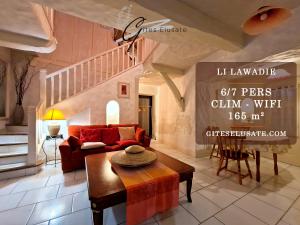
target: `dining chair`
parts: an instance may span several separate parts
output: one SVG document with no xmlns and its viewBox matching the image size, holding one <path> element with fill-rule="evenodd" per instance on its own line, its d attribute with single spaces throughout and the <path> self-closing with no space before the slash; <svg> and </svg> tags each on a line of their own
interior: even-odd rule
<svg viewBox="0 0 300 225">
<path fill-rule="evenodd" d="M 244 143 L 245 137 L 229 136 L 226 137 L 220 136 L 217 137 L 220 154 L 220 158 L 219 167 L 217 171 L 217 176 L 219 176 L 220 171 L 225 170 L 234 173 L 238 175 L 239 184 L 242 185 L 242 179 L 248 176 L 252 179 L 252 175 L 248 160 L 249 155 L 248 153 L 244 151 L 243 146 L 244 148 Z M 236 171 L 228 169 L 228 161 L 231 160 L 237 161 L 237 164 L 238 170 Z M 247 174 L 242 174 L 241 171 L 241 166 L 240 162 L 242 161 L 246 161 L 245 162 L 248 172 Z M 225 159 L 225 164 L 223 167 L 223 163 Z"/>
<path fill-rule="evenodd" d="M 220 157 L 219 154 L 219 150 L 218 145 L 217 138 L 216 136 L 212 136 L 208 137 L 206 135 L 206 131 L 219 131 L 220 129 L 219 127 L 209 126 L 208 126 L 203 135 L 206 136 L 206 140 L 207 144 L 212 145 L 212 147 L 210 155 L 210 160 L 212 157 L 216 157 L 218 158 Z M 214 156 L 215 151 L 216 153 Z"/>
<path fill-rule="evenodd" d="M 231 130 L 238 131 L 248 131 L 250 130 L 250 126 L 233 126 L 232 125 Z M 252 155 L 253 159 L 255 159 L 255 153 L 253 149 L 247 149 L 245 148 L 247 152 L 251 155 Z"/>
</svg>

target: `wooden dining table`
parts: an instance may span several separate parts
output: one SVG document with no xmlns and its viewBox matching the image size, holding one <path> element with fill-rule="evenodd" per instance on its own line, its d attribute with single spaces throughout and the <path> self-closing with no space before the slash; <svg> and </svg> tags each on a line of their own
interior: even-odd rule
<svg viewBox="0 0 300 225">
<path fill-rule="evenodd" d="M 278 151 L 272 151 L 272 146 L 270 145 L 279 145 L 283 147 L 284 148 L 290 144 L 289 138 L 288 137 L 284 137 L 266 136 L 268 137 L 260 136 L 254 136 L 252 137 L 247 137 L 245 141 L 244 140 L 244 144 L 248 146 L 250 149 L 255 151 L 256 169 L 256 181 L 259 182 L 261 178 L 260 173 L 260 162 L 261 152 L 266 152 L 271 151 L 273 156 L 274 166 L 274 174 L 278 176 L 278 161 L 277 157 Z"/>
</svg>

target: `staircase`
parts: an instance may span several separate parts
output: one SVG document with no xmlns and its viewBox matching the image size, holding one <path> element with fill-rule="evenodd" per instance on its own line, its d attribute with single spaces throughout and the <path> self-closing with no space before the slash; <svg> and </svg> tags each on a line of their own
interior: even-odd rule
<svg viewBox="0 0 300 225">
<path fill-rule="evenodd" d="M 37 157 L 43 139 L 42 124 L 41 119 L 47 108 L 52 107 L 58 103 L 87 91 L 92 88 L 102 84 L 105 82 L 134 68 L 145 62 L 157 45 L 154 41 L 143 38 L 139 38 L 135 42 L 132 47 L 130 52 L 126 52 L 131 43 L 127 43 L 72 65 L 50 74 L 43 70 L 40 73 L 40 102 L 37 107 L 30 107 L 28 114 L 28 126 L 18 126 L 6 125 L 4 129 L 0 129 L 0 180 L 13 177 L 29 175 L 37 172 L 41 167 L 43 161 Z"/>
<path fill-rule="evenodd" d="M 82 93 L 111 79 L 143 63 L 150 55 L 157 45 L 156 42 L 142 37 L 136 40 L 131 48 L 130 52 L 126 52 L 131 43 L 127 43 L 82 61 L 60 70 L 41 78 L 41 81 L 45 83 L 40 85 L 45 88 L 44 92 L 46 104 L 46 109 L 64 100 Z"/>
</svg>

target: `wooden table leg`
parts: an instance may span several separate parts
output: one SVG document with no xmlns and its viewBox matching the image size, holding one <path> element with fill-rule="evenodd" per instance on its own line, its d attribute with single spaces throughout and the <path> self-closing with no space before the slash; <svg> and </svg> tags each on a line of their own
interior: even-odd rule
<svg viewBox="0 0 300 225">
<path fill-rule="evenodd" d="M 259 182 L 260 182 L 260 151 L 257 151 L 256 149 L 256 181 Z"/>
<path fill-rule="evenodd" d="M 192 182 L 192 177 L 190 180 L 189 178 L 186 182 L 186 191 L 188 202 L 192 202 L 191 194 Z"/>
<path fill-rule="evenodd" d="M 275 153 L 273 153 L 274 167 L 274 171 L 275 175 L 278 175 L 278 171 L 277 158 L 277 154 Z"/>
<path fill-rule="evenodd" d="M 93 219 L 94 225 L 103 225 L 103 210 L 93 210 Z"/>
</svg>

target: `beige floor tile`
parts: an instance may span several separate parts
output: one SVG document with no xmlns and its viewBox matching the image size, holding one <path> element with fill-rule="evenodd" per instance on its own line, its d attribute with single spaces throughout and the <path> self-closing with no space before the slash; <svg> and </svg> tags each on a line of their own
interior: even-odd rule
<svg viewBox="0 0 300 225">
<path fill-rule="evenodd" d="M 37 224 L 35 225 L 49 225 L 49 221 L 45 222 Z"/>
<path fill-rule="evenodd" d="M 221 188 L 225 191 L 239 198 L 245 195 L 255 188 L 257 184 L 256 183 L 255 181 L 247 182 L 249 183 L 245 184 L 246 182 L 242 185 L 241 185 L 237 182 L 227 179 L 226 179 L 213 184 L 219 188 Z M 245 179 L 243 180 L 245 181 Z"/>
<path fill-rule="evenodd" d="M 58 197 L 63 196 L 80 192 L 87 190 L 87 183 L 86 181 L 74 180 L 72 181 L 60 184 L 60 187 L 58 193 Z"/>
<path fill-rule="evenodd" d="M 283 210 L 287 210 L 291 205 L 293 202 L 294 201 L 290 199 L 271 191 L 261 187 L 252 191 L 249 195 L 249 196 L 253 197 L 270 204 L 273 205 L 273 206 Z"/>
<path fill-rule="evenodd" d="M 59 185 L 53 185 L 55 186 L 44 187 L 44 188 L 32 190 L 27 192 L 22 200 L 19 204 L 19 206 L 29 205 L 31 204 L 49 200 L 54 199 L 56 198 L 59 187 Z"/>
<path fill-rule="evenodd" d="M 72 195 L 71 195 L 61 198 L 52 200 L 39 203 L 35 206 L 34 211 L 28 223 L 28 225 L 32 225 L 50 220 L 68 214 L 70 214 L 72 210 Z"/>
<path fill-rule="evenodd" d="M 219 220 L 214 217 L 211 218 L 200 224 L 203 225 L 223 225 L 223 223 L 219 221 Z"/>
<path fill-rule="evenodd" d="M 199 223 L 194 217 L 183 208 L 180 206 L 175 209 L 169 211 L 165 213 L 159 215 L 155 217 L 159 225 L 181 225 L 185 224 L 192 225 L 198 225 Z"/>
<path fill-rule="evenodd" d="M 255 198 L 248 196 L 246 196 L 241 199 L 234 204 L 239 207 L 268 224 L 276 224 L 284 213 L 284 211 L 274 207 L 270 205 Z"/>
<path fill-rule="evenodd" d="M 194 192 L 192 195 L 192 203 L 187 202 L 186 200 L 181 199 L 180 204 L 193 215 L 201 222 L 207 219 L 212 216 L 220 210 L 221 208 L 214 204 L 206 198 L 201 195 L 197 192 Z"/>
<path fill-rule="evenodd" d="M 300 223 L 300 210 L 294 209 L 296 208 L 291 208 L 286 214 L 283 218 L 282 220 L 287 223 L 291 225 L 299 225 Z"/>
<path fill-rule="evenodd" d="M 6 225 L 26 225 L 29 218 L 33 210 L 34 206 L 35 205 L 29 205 L 27 206 L 21 207 L 6 211 L 0 212 L 0 218 L 1 224 Z"/>
<path fill-rule="evenodd" d="M 8 180 L 4 180 L 0 181 L 0 196 L 2 195 L 6 195 L 12 192 L 12 190 L 16 187 L 18 180 L 19 179 L 10 179 Z"/>
<path fill-rule="evenodd" d="M 243 210 L 233 205 L 232 205 L 215 215 L 216 218 L 226 225 L 265 225 L 265 223 L 264 223 L 255 217 L 251 215 Z"/>
<path fill-rule="evenodd" d="M 300 210 L 300 198 L 298 198 L 292 207 L 296 209 Z"/>
<path fill-rule="evenodd" d="M 0 196 L 0 211 L 2 211 L 10 209 L 16 208 L 19 203 L 25 194 L 26 193 L 22 192 L 20 193 L 10 194 L 8 195 Z"/>
<path fill-rule="evenodd" d="M 24 179 L 23 181 L 19 181 L 17 185 L 13 190 L 12 193 L 23 192 L 23 191 L 27 191 L 44 187 L 46 184 L 48 180 L 48 177 L 44 177 L 42 178 L 34 178 Z"/>
<path fill-rule="evenodd" d="M 193 179 L 191 192 L 194 192 L 203 188 L 203 186 L 202 186 L 194 180 Z M 180 183 L 180 187 L 179 187 L 181 192 L 185 194 L 186 194 L 186 182 L 182 182 L 184 183 Z"/>
<path fill-rule="evenodd" d="M 275 182 L 286 185 L 286 186 L 297 189 L 300 189 L 300 179 L 294 174 L 289 173 L 291 172 L 283 172 L 285 173 L 280 173 L 280 175 L 278 176 L 274 176 L 272 180 Z"/>
<path fill-rule="evenodd" d="M 291 225 L 287 223 L 281 220 L 281 221 L 278 222 L 277 225 Z"/>
<path fill-rule="evenodd" d="M 47 186 L 49 186 L 59 184 L 71 182 L 75 180 L 75 172 L 70 172 L 72 173 L 59 174 L 52 176 L 50 176 L 49 181 L 48 179 Z"/>
<path fill-rule="evenodd" d="M 90 209 L 86 209 L 67 215 L 63 216 L 59 218 L 51 220 L 49 224 L 50 225 L 93 225 L 92 218 L 92 214 Z"/>
<path fill-rule="evenodd" d="M 284 196 L 293 200 L 297 198 L 300 194 L 300 189 L 296 189 L 289 187 L 274 180 L 269 180 L 271 181 L 268 181 L 263 184 L 262 185 L 263 188 L 270 190 L 276 193 Z"/>
<path fill-rule="evenodd" d="M 207 198 L 213 202 L 221 208 L 225 208 L 226 207 L 238 199 L 237 197 L 225 191 L 221 188 L 213 185 L 211 185 L 207 187 L 196 192 Z"/>
<path fill-rule="evenodd" d="M 88 195 L 88 192 L 86 191 L 82 192 L 81 192 L 74 194 L 73 198 L 73 202 L 72 209 L 73 212 L 88 208 L 90 208 L 90 203 Z"/>
<path fill-rule="evenodd" d="M 216 177 L 214 177 L 214 178 L 201 173 L 202 172 L 197 172 L 192 176 L 194 176 L 193 180 L 194 180 L 202 186 L 204 187 L 214 183 L 218 181 L 219 179 Z"/>
</svg>

